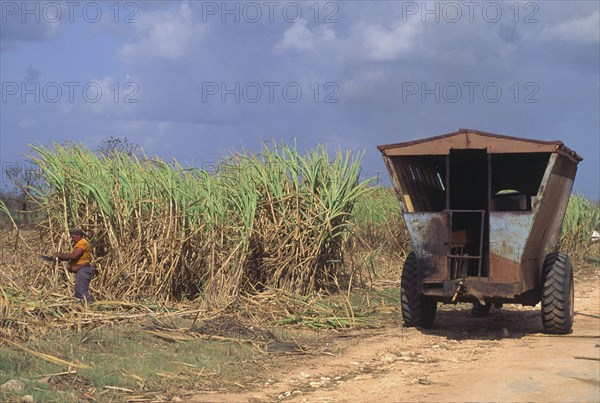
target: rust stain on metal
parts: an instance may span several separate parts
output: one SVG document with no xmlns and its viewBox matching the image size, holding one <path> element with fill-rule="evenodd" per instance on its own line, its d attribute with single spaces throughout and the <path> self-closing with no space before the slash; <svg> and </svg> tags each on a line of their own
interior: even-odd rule
<svg viewBox="0 0 600 403">
<path fill-rule="evenodd" d="M 446 215 L 442 213 L 414 213 L 404 215 L 406 224 L 410 234 L 416 252 L 419 257 L 419 266 L 423 274 L 423 278 L 428 281 L 433 280 L 446 280 L 445 254 L 447 239 L 447 230 L 448 224 Z"/>
<path fill-rule="evenodd" d="M 521 283 L 520 263 L 512 260 L 490 252 L 490 274 L 489 278 L 491 282 L 508 282 Z"/>
</svg>

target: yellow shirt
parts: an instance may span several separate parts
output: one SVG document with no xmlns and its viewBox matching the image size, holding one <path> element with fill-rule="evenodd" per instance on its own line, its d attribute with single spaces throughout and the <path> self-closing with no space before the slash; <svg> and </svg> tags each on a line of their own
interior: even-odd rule
<svg viewBox="0 0 600 403">
<path fill-rule="evenodd" d="M 75 260 L 70 262 L 69 266 L 74 269 L 89 263 L 91 262 L 91 258 L 90 247 L 89 242 L 85 239 L 81 238 L 74 246 L 74 250 L 78 248 L 83 250 L 83 252 L 79 258 Z"/>
</svg>

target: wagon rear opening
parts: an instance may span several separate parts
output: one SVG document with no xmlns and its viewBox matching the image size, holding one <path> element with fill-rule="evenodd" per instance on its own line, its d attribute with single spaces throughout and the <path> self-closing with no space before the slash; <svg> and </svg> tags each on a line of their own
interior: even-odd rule
<svg viewBox="0 0 600 403">
<path fill-rule="evenodd" d="M 410 142 L 379 146 L 404 214 L 405 221 L 413 243 L 414 259 L 408 259 L 414 273 L 408 275 L 419 306 L 435 310 L 430 300 L 437 302 L 476 301 L 487 306 L 494 302 L 516 302 L 533 306 L 542 299 L 544 279 L 544 262 L 556 248 L 564 215 L 580 157 L 560 142 L 548 142 L 496 135 L 467 129 L 462 129 L 454 133 Z M 430 319 L 423 320 L 424 312 L 419 312 L 415 324 L 422 325 Z"/>
</svg>

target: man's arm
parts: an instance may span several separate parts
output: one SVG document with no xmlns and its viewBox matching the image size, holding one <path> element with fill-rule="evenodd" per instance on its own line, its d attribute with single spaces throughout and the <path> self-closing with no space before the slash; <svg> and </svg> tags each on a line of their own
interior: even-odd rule
<svg viewBox="0 0 600 403">
<path fill-rule="evenodd" d="M 70 261 L 78 259 L 83 254 L 84 250 L 81 248 L 76 248 L 70 253 L 55 253 L 54 256 L 63 261 Z"/>
</svg>

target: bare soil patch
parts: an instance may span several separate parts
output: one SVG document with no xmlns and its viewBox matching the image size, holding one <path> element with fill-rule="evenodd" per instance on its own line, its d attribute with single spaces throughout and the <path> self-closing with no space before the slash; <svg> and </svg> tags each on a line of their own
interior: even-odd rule
<svg viewBox="0 0 600 403">
<path fill-rule="evenodd" d="M 399 318 L 381 329 L 354 330 L 337 334 L 325 334 L 313 341 L 311 351 L 264 356 L 267 363 L 256 377 L 256 382 L 247 384 L 234 391 L 207 391 L 193 395 L 188 394 L 181 399 L 199 402 L 215 401 L 234 402 L 291 401 L 295 402 L 340 401 L 419 401 L 434 402 L 443 401 L 596 402 L 600 400 L 600 278 L 596 271 L 576 280 L 575 317 L 574 330 L 570 335 L 552 336 L 543 333 L 539 307 L 505 306 L 501 309 L 493 308 L 489 316 L 482 318 L 472 317 L 469 305 L 446 306 L 439 312 L 433 330 L 424 330 L 401 327 Z"/>
</svg>

